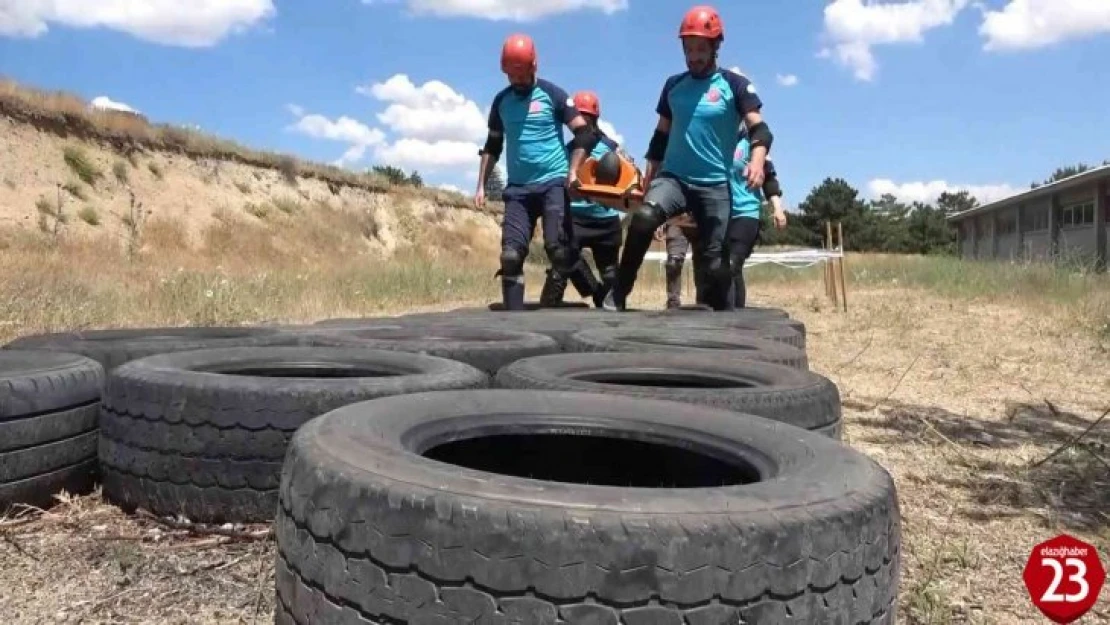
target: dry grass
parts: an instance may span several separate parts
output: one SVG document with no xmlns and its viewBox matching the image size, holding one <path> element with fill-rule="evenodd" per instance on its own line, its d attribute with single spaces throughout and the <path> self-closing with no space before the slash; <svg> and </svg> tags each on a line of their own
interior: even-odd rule
<svg viewBox="0 0 1110 625">
<path fill-rule="evenodd" d="M 1024 591 L 1020 575 L 1031 545 L 1065 530 L 1096 545 L 1105 559 L 1110 552 L 1110 469 L 1106 464 L 1107 421 L 1070 449 L 1034 467 L 1109 408 L 1106 323 L 1110 294 L 1105 277 L 1059 275 L 1048 269 L 969 265 L 948 260 L 850 256 L 849 313 L 836 313 L 824 299 L 819 274 L 758 269 L 750 274 L 752 304 L 782 306 L 807 325 L 812 367 L 838 383 L 845 406 L 846 442 L 874 458 L 895 476 L 901 501 L 905 544 L 899 622 L 913 624 L 982 623 L 1044 623 Z M 281 253 L 236 237 L 199 255 L 174 252 L 168 236 L 162 252 L 141 265 L 95 262 L 96 250 L 0 252 L 0 263 L 9 268 L 0 284 L 5 337 L 31 330 L 91 325 L 289 321 L 411 310 L 417 303 L 439 308 L 496 300 L 493 252 L 464 261 L 415 258 L 388 263 L 340 261 L 321 254 L 301 263 L 302 250 Z M 0 619 L 5 623 L 261 623 L 273 620 L 273 544 L 267 537 L 234 539 L 173 529 L 146 517 L 126 517 L 94 493 L 21 520 L 0 521 Z M 648 265 L 633 305 L 657 307 L 664 300 L 660 273 Z M 1085 622 L 1109 622 L 1110 612 L 1104 599 Z M 539 267 L 531 267 L 529 290 L 534 297 L 540 286 Z M 265 533 L 266 525 L 233 530 Z"/>
<path fill-rule="evenodd" d="M 143 116 L 124 112 L 91 108 L 87 102 L 72 93 L 37 89 L 0 77 L 0 114 L 58 135 L 82 141 L 109 145 L 123 158 L 135 162 L 135 154 L 144 150 L 183 154 L 195 159 L 210 159 L 236 162 L 278 171 L 294 187 L 298 177 L 319 179 L 335 187 L 347 186 L 371 192 L 393 192 L 418 196 L 446 206 L 473 208 L 469 198 L 461 194 L 432 187 L 418 188 L 394 185 L 382 176 L 371 173 L 357 173 L 330 165 L 305 161 L 289 155 L 256 150 L 232 141 L 178 126 L 152 123 Z M 78 153 L 67 154 L 67 160 L 82 179 L 91 184 L 107 173 L 89 169 Z M 491 203 L 485 211 L 500 212 L 499 203 Z M 151 172 L 158 176 L 156 166 L 151 164 Z M 115 172 L 118 178 L 122 172 L 117 168 Z"/>
</svg>

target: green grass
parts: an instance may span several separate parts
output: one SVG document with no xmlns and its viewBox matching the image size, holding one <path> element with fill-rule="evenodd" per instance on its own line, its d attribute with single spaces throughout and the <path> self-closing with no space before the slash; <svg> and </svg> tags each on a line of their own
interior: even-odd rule
<svg viewBox="0 0 1110 625">
<path fill-rule="evenodd" d="M 93 187 L 99 178 L 103 177 L 103 173 L 92 162 L 85 151 L 81 147 L 69 146 L 64 149 L 63 154 L 64 161 L 69 167 L 82 181 Z"/>
<path fill-rule="evenodd" d="M 1060 303 L 1081 301 L 1099 293 L 1110 293 L 1110 278 L 1106 275 L 1077 270 L 1066 265 L 1052 265 L 1045 263 L 1016 264 L 988 261 L 972 261 L 946 256 L 908 256 L 849 253 L 844 260 L 845 276 L 849 287 L 884 287 L 899 288 L 912 287 L 929 289 L 946 296 L 965 298 L 1004 298 L 1017 297 L 1054 301 Z M 744 273 L 755 283 L 809 281 L 822 279 L 823 265 L 802 269 L 790 269 L 772 265 L 748 267 Z"/>
</svg>

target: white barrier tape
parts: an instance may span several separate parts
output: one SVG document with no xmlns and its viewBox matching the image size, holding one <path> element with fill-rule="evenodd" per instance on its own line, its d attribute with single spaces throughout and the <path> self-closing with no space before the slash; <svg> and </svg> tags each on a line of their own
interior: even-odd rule
<svg viewBox="0 0 1110 625">
<path fill-rule="evenodd" d="M 838 249 L 831 250 L 811 249 L 780 252 L 751 253 L 744 266 L 750 266 L 764 264 L 774 264 L 786 267 L 801 268 L 810 267 L 837 258 L 843 258 L 843 252 Z M 664 251 L 649 251 L 645 256 L 645 261 L 653 261 L 664 263 L 668 256 Z M 685 258 L 692 261 L 692 252 L 688 251 Z"/>
</svg>

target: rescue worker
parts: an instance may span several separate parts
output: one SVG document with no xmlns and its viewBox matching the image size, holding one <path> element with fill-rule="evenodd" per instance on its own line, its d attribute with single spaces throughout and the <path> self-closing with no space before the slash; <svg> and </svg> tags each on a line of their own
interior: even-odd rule
<svg viewBox="0 0 1110 625">
<path fill-rule="evenodd" d="M 745 175 L 750 161 L 751 143 L 746 131 L 742 129 L 734 156 L 733 166 L 734 174 L 731 181 L 733 198 L 725 245 L 725 256 L 732 279 L 728 309 L 744 308 L 746 304 L 746 287 L 743 275 L 743 268 L 760 236 L 762 227 L 761 210 L 765 199 L 772 205 L 772 218 L 775 228 L 780 230 L 785 228 L 787 220 L 781 201 L 782 191 L 773 162 L 767 157 L 765 164 L 765 181 L 760 189 L 754 190 L 745 184 Z"/>
<path fill-rule="evenodd" d="M 568 279 L 582 297 L 591 297 L 595 306 L 600 308 L 616 276 L 616 268 L 623 236 L 622 225 L 622 212 L 580 196 L 572 196 L 570 207 L 574 234 L 574 255 L 578 260 L 568 276 L 553 267 L 549 269 L 540 300 L 541 306 L 557 306 L 562 303 Z M 598 127 L 600 104 L 597 95 L 590 91 L 579 91 L 573 96 L 574 105 L 600 139 L 589 156 L 598 159 L 610 151 L 621 152 L 618 144 Z M 581 253 L 583 248 L 589 248 L 600 277 L 600 282 Z M 572 142 L 567 144 L 568 155 L 573 147 Z"/>
<path fill-rule="evenodd" d="M 506 310 L 524 311 L 524 264 L 537 219 L 541 219 L 545 251 L 553 266 L 564 273 L 576 264 L 571 243 L 573 235 L 569 211 L 569 189 L 577 183 L 576 169 L 599 141 L 597 134 L 576 109 L 573 102 L 562 88 L 537 76 L 537 56 L 533 40 L 525 34 L 512 34 L 504 41 L 501 54 L 501 68 L 511 83 L 494 96 L 489 116 L 487 141 L 479 153 L 481 158 L 474 202 L 479 209 L 485 205 L 485 185 L 490 171 L 505 149 L 506 159 L 506 184 L 502 194 L 505 210 L 502 225 L 500 264 L 503 303 Z M 574 135 L 569 163 L 562 126 L 568 126 Z"/>
<path fill-rule="evenodd" d="M 747 185 L 758 188 L 764 181 L 764 163 L 773 138 L 761 115 L 762 103 L 749 79 L 719 66 L 716 59 L 725 34 L 720 16 L 711 6 L 696 6 L 686 13 L 678 29 L 688 70 L 667 78 L 656 107 L 659 118 L 646 155 L 647 163 L 644 177 L 647 187 L 643 205 L 631 217 L 620 261 L 617 281 L 605 303 L 607 309 L 623 310 L 655 231 L 670 218 L 688 210 L 697 224 L 707 303 L 716 310 L 726 309 L 731 278 L 722 255 L 731 206 L 731 164 L 741 123 L 749 125 L 752 150 L 746 178 Z"/>
<path fill-rule="evenodd" d="M 784 229 L 788 221 L 781 202 L 782 190 L 771 158 L 765 161 L 765 180 L 760 191 L 753 191 L 745 183 L 751 143 L 742 127 L 733 160 L 732 204 L 724 249 L 732 280 L 728 308 L 744 308 L 746 303 L 746 287 L 743 276 L 743 267 L 759 238 L 762 228 L 760 213 L 765 199 L 771 204 L 773 223 L 776 229 Z M 667 309 L 681 306 L 681 289 L 682 271 L 688 246 L 694 248 L 694 273 L 698 305 L 704 305 L 704 288 L 700 281 L 697 229 L 679 218 L 672 220 L 659 229 L 659 236 L 665 236 L 667 248 L 666 272 L 667 288 Z"/>
</svg>

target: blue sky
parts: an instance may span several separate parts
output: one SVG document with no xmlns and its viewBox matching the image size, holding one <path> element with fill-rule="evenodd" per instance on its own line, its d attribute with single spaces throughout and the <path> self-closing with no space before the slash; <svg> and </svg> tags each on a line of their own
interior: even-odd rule
<svg viewBox="0 0 1110 625">
<path fill-rule="evenodd" d="M 121 102 L 157 121 L 190 125 L 249 145 L 360 169 L 381 162 L 419 170 L 428 182 L 472 190 L 488 105 L 505 80 L 498 67 L 500 43 L 510 32 L 529 32 L 537 42 L 541 75 L 568 90 L 593 89 L 601 95 L 603 116 L 640 163 L 656 119 L 653 107 L 666 76 L 684 69 L 676 28 L 688 4 L 655 0 L 532 0 L 527 4 L 501 0 L 214 0 L 4 0 L 0 12 L 0 72 L 23 83 Z M 1110 58 L 1110 2 L 1090 0 L 933 0 L 901 1 L 837 0 L 830 2 L 719 2 L 727 33 L 720 64 L 739 67 L 755 82 L 776 140 L 772 153 L 791 207 L 827 176 L 843 177 L 869 197 L 888 190 L 907 200 L 934 198 L 943 189 L 967 188 L 986 201 L 1020 190 L 1064 164 L 1110 159 L 1110 82 L 1105 79 L 1105 59 Z"/>
</svg>

